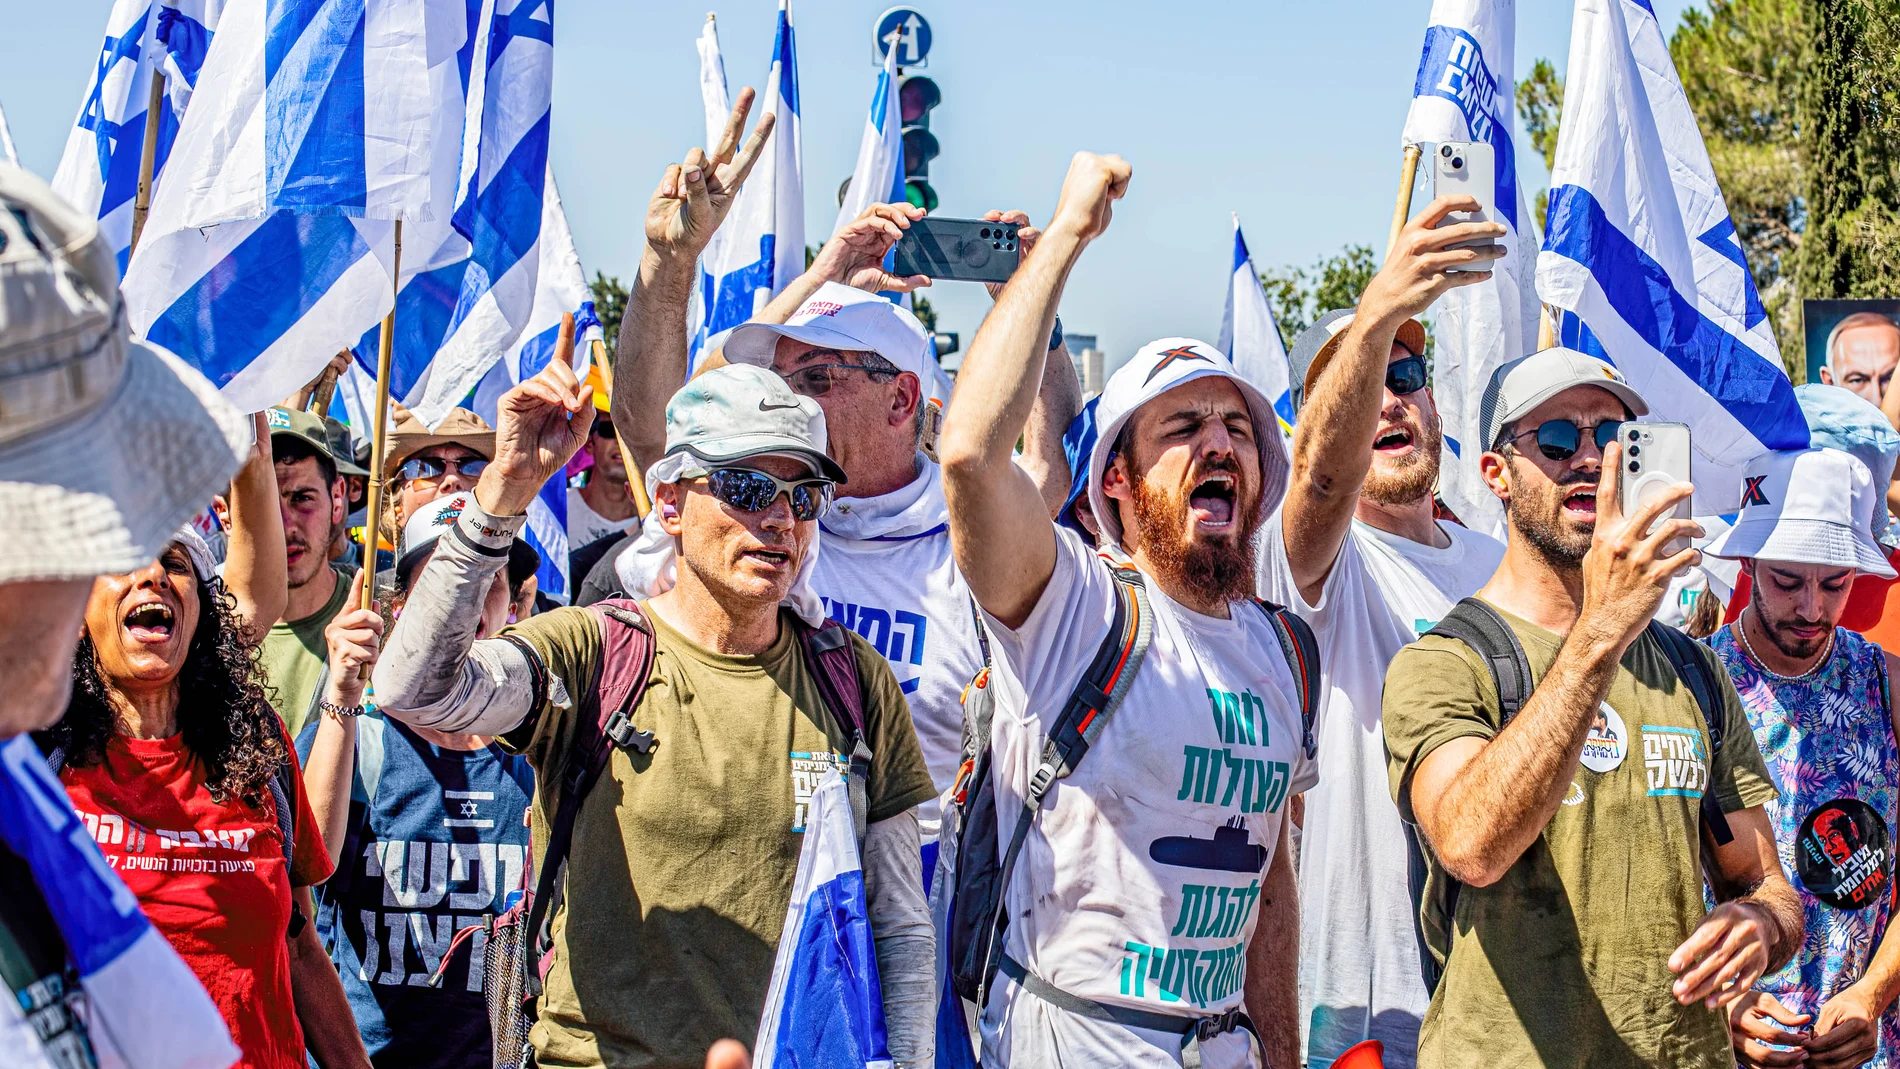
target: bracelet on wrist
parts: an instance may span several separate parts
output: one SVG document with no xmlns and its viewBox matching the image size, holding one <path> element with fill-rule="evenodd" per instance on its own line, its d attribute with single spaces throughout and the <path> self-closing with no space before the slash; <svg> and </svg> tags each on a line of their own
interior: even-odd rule
<svg viewBox="0 0 1900 1069">
<path fill-rule="evenodd" d="M 361 716 L 367 711 L 367 707 L 360 702 L 345 706 L 324 700 L 319 702 L 319 706 L 323 713 L 331 718 L 339 720 L 356 718 Z"/>
</svg>

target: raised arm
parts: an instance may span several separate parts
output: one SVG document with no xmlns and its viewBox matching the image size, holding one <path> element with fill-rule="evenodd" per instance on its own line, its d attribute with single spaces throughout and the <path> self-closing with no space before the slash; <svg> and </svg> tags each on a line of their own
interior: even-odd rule
<svg viewBox="0 0 1900 1069">
<path fill-rule="evenodd" d="M 617 339 L 612 401 L 613 417 L 624 447 L 642 471 L 659 459 L 664 450 L 664 404 L 686 380 L 688 358 L 686 311 L 698 272 L 698 258 L 730 210 L 740 188 L 759 157 L 773 127 L 775 116 L 763 116 L 740 152 L 736 148 L 755 94 L 750 87 L 741 90 L 720 142 L 710 158 L 697 147 L 688 152 L 683 163 L 669 165 L 649 203 L 644 224 L 646 243 Z"/>
<path fill-rule="evenodd" d="M 1035 481 L 1052 520 L 1066 501 L 1072 478 L 1062 441 L 1064 433 L 1082 407 L 1082 391 L 1066 341 L 1046 353 L 1041 381 L 1023 433 L 1021 455 L 1016 463 Z M 986 212 L 984 220 L 1019 224 L 1018 245 L 1021 257 L 1026 258 L 1041 236 L 1041 231 L 1031 225 L 1028 215 L 1020 210 Z M 1006 284 L 987 283 L 992 300 L 999 298 Z"/>
<path fill-rule="evenodd" d="M 519 725 L 536 703 L 528 659 L 507 639 L 474 641 L 482 601 L 508 559 L 509 546 L 525 521 L 525 509 L 548 479 L 576 453 L 591 431 L 591 415 L 572 367 L 573 317 L 564 315 L 554 357 L 540 374 L 508 391 L 499 401 L 495 459 L 480 476 L 471 502 L 439 541 L 420 574 L 374 673 L 375 694 L 383 713 L 404 722 L 448 732 L 499 735 Z"/>
<path fill-rule="evenodd" d="M 1438 746 L 1417 765 L 1409 789 L 1409 803 L 1435 853 L 1455 878 L 1477 887 L 1495 883 L 1544 831 L 1574 778 L 1584 740 L 1625 651 L 1651 620 L 1673 573 L 1700 561 L 1699 550 L 1689 549 L 1665 558 L 1661 547 L 1675 536 L 1699 537 L 1701 528 L 1689 520 L 1659 518 L 1693 490 L 1680 483 L 1626 518 L 1616 503 L 1621 446 L 1614 442 L 1605 449 L 1597 501 L 1599 520 L 1583 565 L 1583 609 L 1552 664 L 1516 716 L 1493 739 L 1458 738 Z M 1653 522 L 1657 527 L 1647 539 L 1640 534 Z"/>
<path fill-rule="evenodd" d="M 1120 157 L 1078 153 L 1072 162 L 1053 221 L 1003 291 L 979 331 L 964 362 L 939 448 L 956 560 L 979 603 L 1007 626 L 1020 626 L 1035 605 L 1055 568 L 1055 537 L 1047 506 L 1035 481 L 1011 461 L 1015 443 L 1025 429 L 1043 378 L 1047 345 L 1062 290 L 1083 249 L 1109 224 L 1112 202 L 1125 194 L 1132 170 Z"/>
<path fill-rule="evenodd" d="M 329 715 L 328 710 L 317 722 L 310 749 L 302 761 L 305 787 L 314 817 L 330 856 L 333 868 L 341 863 L 341 852 L 348 829 L 358 716 Z M 364 704 L 364 694 L 379 653 L 385 624 L 378 608 L 360 609 L 364 571 L 358 570 L 352 579 L 346 606 L 325 628 L 328 662 L 323 701 L 342 711 Z"/>
<path fill-rule="evenodd" d="M 1371 462 L 1373 444 L 1384 403 L 1385 372 L 1398 330 L 1450 289 L 1491 279 L 1491 272 L 1451 271 L 1447 269 L 1501 257 L 1503 247 L 1449 249 L 1451 243 L 1502 236 L 1505 227 L 1496 223 L 1463 223 L 1437 228 L 1448 212 L 1476 210 L 1477 202 L 1469 196 L 1442 196 L 1406 225 L 1385 264 L 1368 284 L 1333 356 L 1323 367 L 1303 403 L 1293 442 L 1292 475 L 1285 499 L 1283 527 L 1287 556 L 1297 588 L 1309 604 L 1317 602 L 1346 536 Z"/>
<path fill-rule="evenodd" d="M 897 276 L 884 270 L 883 260 L 913 222 L 926 214 L 923 209 L 907 204 L 870 204 L 863 212 L 824 243 L 806 271 L 771 300 L 751 321 L 779 324 L 786 322 L 812 293 L 829 280 L 874 293 L 883 292 L 908 293 L 932 284 L 927 275 Z"/>
<path fill-rule="evenodd" d="M 247 642 L 258 644 L 284 611 L 288 601 L 286 543 L 266 414 L 258 413 L 253 416 L 255 440 L 248 460 L 234 477 L 227 500 L 231 522 L 223 582 L 237 603 L 237 614 Z"/>
</svg>

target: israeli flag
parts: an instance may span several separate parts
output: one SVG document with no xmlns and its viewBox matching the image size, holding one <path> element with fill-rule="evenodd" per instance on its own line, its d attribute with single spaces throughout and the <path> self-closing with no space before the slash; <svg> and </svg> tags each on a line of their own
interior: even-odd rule
<svg viewBox="0 0 1900 1069">
<path fill-rule="evenodd" d="M 135 895 L 109 866 L 94 840 L 93 828 L 74 811 L 70 800 L 29 737 L 22 734 L 0 744 L 0 840 L 26 863 L 67 946 L 83 987 L 87 1025 L 99 1065 L 165 1069 L 223 1069 L 241 1058 L 216 1005 L 165 937 L 147 920 Z M 56 1065 L 93 1064 L 82 1052 L 48 1049 L 48 1061 Z M 9 1003 L 32 1005 L 24 991 Z M 0 1009 L 19 1018 L 20 1008 Z"/>
<path fill-rule="evenodd" d="M 465 112 L 459 58 L 469 37 L 469 1 L 451 0 L 232 0 L 225 8 L 148 219 L 137 262 L 130 265 L 123 289 L 133 330 L 199 368 L 240 410 L 262 410 L 309 382 L 335 352 L 347 348 L 391 308 L 394 221 L 430 222 L 452 211 Z"/>
<path fill-rule="evenodd" d="M 880 203 L 902 203 L 905 199 L 903 151 L 896 67 L 898 48 L 887 49 L 883 67 L 877 80 L 855 167 L 834 225 L 834 235 L 872 205 Z"/>
<path fill-rule="evenodd" d="M 1484 449 L 1479 409 L 1484 390 L 1496 368 L 1533 350 L 1540 310 L 1531 280 L 1533 242 L 1519 239 L 1530 218 L 1517 183 L 1513 127 L 1514 0 L 1435 0 L 1428 22 L 1413 97 L 1402 136 L 1403 144 L 1431 147 L 1443 142 L 1474 141 L 1492 145 L 1496 172 L 1494 203 L 1505 227 L 1506 258 L 1496 262 L 1490 282 L 1452 289 L 1434 307 L 1433 393 L 1443 432 L 1439 491 L 1454 513 L 1468 526 L 1487 533 L 1503 529 L 1502 505 L 1479 478 L 1478 459 Z"/>
<path fill-rule="evenodd" d="M 1288 357 L 1263 285 L 1252 263 L 1236 213 L 1234 219 L 1234 257 L 1218 346 L 1229 358 L 1238 374 L 1272 400 L 1282 434 L 1290 434 L 1294 421 Z"/>
<path fill-rule="evenodd" d="M 498 422 L 497 404 L 502 392 L 542 371 L 551 361 L 557 342 L 561 316 L 566 311 L 575 315 L 574 369 L 583 381 L 588 373 L 594 343 L 604 337 L 550 169 L 546 177 L 539 247 L 539 281 L 528 326 L 507 353 L 489 369 L 474 392 L 473 409 L 493 426 Z M 541 557 L 537 588 L 555 600 L 566 604 L 581 577 L 569 575 L 568 560 L 566 473 L 557 471 L 526 509 L 527 523 L 521 534 Z"/>
<path fill-rule="evenodd" d="M 754 1053 L 754 1069 L 888 1069 L 892 1066 L 862 870 L 846 782 L 831 770 L 820 781 L 808 802 L 802 849 Z"/>
<path fill-rule="evenodd" d="M 721 139 L 732 108 L 714 15 L 709 13 L 696 44 L 699 57 L 699 83 L 706 128 L 705 148 L 710 153 Z M 708 313 L 716 301 L 716 279 L 706 270 L 709 264 L 721 262 L 727 229 L 723 225 L 710 237 L 697 266 L 697 276 L 688 311 L 692 351 L 696 353 L 709 333 L 707 326 Z"/>
<path fill-rule="evenodd" d="M 780 0 L 773 58 L 767 83 L 764 113 L 777 117 L 766 157 L 751 173 L 722 227 L 727 234 L 716 259 L 709 248 L 705 260 L 712 294 L 701 335 L 694 337 L 691 350 L 695 358 L 711 338 L 747 320 L 804 270 L 802 159 L 796 50 L 789 0 Z"/>
<path fill-rule="evenodd" d="M 98 217 L 101 233 L 115 251 L 123 276 L 130 250 L 133 202 L 137 189 L 152 78 L 159 71 L 168 79 L 158 113 L 153 172 L 154 187 L 163 171 L 223 7 L 223 0 L 117 0 L 110 14 L 99 58 L 52 184 L 55 191 L 72 206 Z"/>
<path fill-rule="evenodd" d="M 1779 356 L 1778 347 L 1660 27 L 1645 0 L 1579 0 L 1575 12 L 1560 138 L 1553 170 L 1545 240 L 1537 262 L 1537 287 L 1544 301 L 1568 312 L 1565 332 L 1574 345 L 1610 359 L 1651 406 L 1651 419 L 1685 422 L 1692 428 L 1696 516 L 1732 512 L 1740 505 L 1742 468 L 1766 450 L 1806 448 L 1810 434 Z"/>
</svg>

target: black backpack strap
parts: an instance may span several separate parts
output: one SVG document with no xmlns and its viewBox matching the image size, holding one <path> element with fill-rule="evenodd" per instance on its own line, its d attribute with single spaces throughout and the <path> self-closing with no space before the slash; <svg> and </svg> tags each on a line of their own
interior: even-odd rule
<svg viewBox="0 0 1900 1069">
<path fill-rule="evenodd" d="M 1315 726 L 1322 695 L 1321 663 L 1315 635 L 1305 621 L 1283 607 L 1263 600 L 1254 600 L 1267 617 L 1280 644 L 1282 652 L 1299 688 L 1303 751 L 1308 762 L 1316 759 L 1317 750 Z"/>
<path fill-rule="evenodd" d="M 1719 685 L 1707 661 L 1698 650 L 1699 643 L 1675 628 L 1652 620 L 1646 628 L 1657 642 L 1677 674 L 1694 696 L 1710 741 L 1711 788 L 1714 760 L 1724 742 L 1724 705 Z M 1702 818 L 1717 845 L 1725 845 L 1733 840 L 1733 833 L 1713 790 L 1705 788 L 1701 808 Z"/>
<path fill-rule="evenodd" d="M 293 801 L 296 797 L 295 763 L 288 755 L 267 782 L 276 822 L 284 850 L 287 879 L 295 865 L 295 813 Z M 290 916 L 286 929 L 286 941 L 293 941 L 298 937 L 308 920 L 297 905 L 293 896 Z"/>
<path fill-rule="evenodd" d="M 1486 663 L 1498 691 L 1500 703 L 1500 732 L 1522 707 L 1532 691 L 1534 683 L 1527 657 L 1515 634 L 1494 608 L 1476 597 L 1466 597 L 1426 633 L 1460 640 L 1477 652 Z"/>
<path fill-rule="evenodd" d="M 1131 687 L 1152 640 L 1153 616 L 1141 572 L 1111 565 L 1116 596 L 1113 621 L 1087 671 L 1077 683 L 1049 733 L 1040 764 L 1030 781 L 1028 792 L 1000 864 L 996 909 L 984 929 L 984 966 L 980 975 L 992 979 L 1000 964 L 1002 948 L 996 937 L 1000 930 L 998 922 L 1015 863 L 1046 794 L 1056 781 L 1071 774 L 1101 733 Z M 982 1006 L 989 992 L 987 979 L 976 1000 Z"/>
</svg>

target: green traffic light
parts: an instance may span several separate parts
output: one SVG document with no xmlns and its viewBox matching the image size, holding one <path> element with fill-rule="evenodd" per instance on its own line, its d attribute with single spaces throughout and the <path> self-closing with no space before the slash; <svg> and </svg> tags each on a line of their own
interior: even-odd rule
<svg viewBox="0 0 1900 1069">
<path fill-rule="evenodd" d="M 913 206 L 919 207 L 928 212 L 935 212 L 938 206 L 939 199 L 933 188 L 926 181 L 912 180 L 907 182 L 905 188 L 906 200 Z"/>
</svg>

